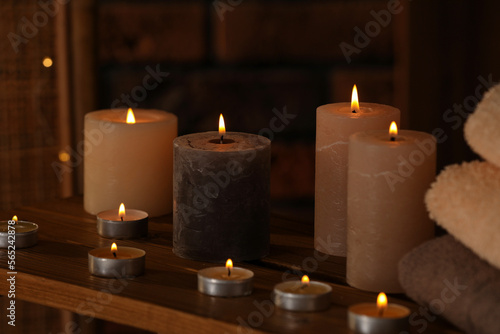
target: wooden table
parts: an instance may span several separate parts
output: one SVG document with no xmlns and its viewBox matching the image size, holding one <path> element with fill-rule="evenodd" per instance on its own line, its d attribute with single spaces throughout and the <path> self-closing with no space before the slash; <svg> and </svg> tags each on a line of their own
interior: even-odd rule
<svg viewBox="0 0 500 334">
<path fill-rule="evenodd" d="M 360 302 L 374 301 L 377 295 L 345 286 L 345 259 L 318 253 L 313 250 L 312 222 L 295 221 L 275 215 L 272 219 L 270 255 L 264 260 L 237 264 L 255 272 L 254 293 L 246 297 L 229 299 L 206 296 L 197 291 L 197 271 L 213 264 L 181 259 L 172 253 L 172 215 L 150 219 L 148 239 L 118 241 L 119 245 L 137 247 L 147 251 L 145 275 L 131 279 L 106 279 L 89 275 L 87 256 L 88 251 L 97 247 L 109 246 L 112 241 L 101 237 L 97 234 L 95 217 L 84 212 L 81 196 L 22 208 L 1 214 L 2 219 L 9 219 L 14 213 L 24 220 L 39 223 L 39 243 L 34 247 L 16 251 L 16 298 L 43 305 L 67 310 L 85 315 L 90 322 L 93 317 L 162 333 L 350 333 L 346 320 L 346 310 L 349 305 Z M 332 305 L 327 311 L 311 313 L 285 311 L 274 307 L 270 298 L 273 286 L 284 279 L 297 277 L 306 272 L 312 279 L 327 282 L 333 287 Z M 460 333 L 441 319 L 429 324 L 423 332 L 421 325 L 412 329 L 412 333 Z M 4 278 L 0 280 L 1 295 L 7 290 L 7 250 L 0 250 L 0 272 Z M 401 295 L 389 297 L 390 301 L 406 305 L 414 311 L 419 307 Z"/>
</svg>

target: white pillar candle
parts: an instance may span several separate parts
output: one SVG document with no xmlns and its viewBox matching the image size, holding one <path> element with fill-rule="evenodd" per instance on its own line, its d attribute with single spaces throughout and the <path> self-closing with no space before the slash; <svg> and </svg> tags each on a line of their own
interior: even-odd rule
<svg viewBox="0 0 500 334">
<path fill-rule="evenodd" d="M 392 121 L 400 122 L 400 110 L 390 106 L 371 103 L 362 103 L 355 114 L 349 102 L 323 105 L 317 108 L 316 133 L 315 199 L 315 249 L 324 253 L 339 256 L 346 256 L 347 176 L 348 152 L 348 137 L 355 132 L 373 129 L 387 129 Z"/>
<path fill-rule="evenodd" d="M 347 258 L 347 281 L 351 286 L 368 291 L 384 291 L 394 293 L 403 292 L 398 280 L 397 264 L 406 253 L 424 241 L 433 237 L 435 227 L 428 216 L 424 203 L 424 196 L 435 176 L 436 152 L 436 140 L 431 134 L 403 129 L 398 135 L 390 135 L 388 130 L 373 130 L 354 134 L 349 138 L 348 199 Z M 391 142 L 391 137 L 396 139 Z"/>
<path fill-rule="evenodd" d="M 123 201 L 130 207 L 146 211 L 151 216 L 158 216 L 172 212 L 172 196 L 173 152 L 172 143 L 177 134 L 177 117 L 173 114 L 158 110 L 149 110 L 137 109 L 133 111 L 135 115 L 135 124 L 126 123 L 127 109 L 114 109 L 112 110 L 102 110 L 89 113 L 85 116 L 85 127 L 84 131 L 86 150 L 84 165 L 84 206 L 86 211 L 93 214 L 118 207 Z"/>
</svg>

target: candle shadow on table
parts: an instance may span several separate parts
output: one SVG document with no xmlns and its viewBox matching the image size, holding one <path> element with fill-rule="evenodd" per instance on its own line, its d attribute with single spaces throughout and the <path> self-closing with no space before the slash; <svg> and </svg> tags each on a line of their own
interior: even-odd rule
<svg viewBox="0 0 500 334">
<path fill-rule="evenodd" d="M 83 253 L 86 259 L 87 254 L 90 249 L 86 246 L 69 242 L 62 242 L 43 240 L 38 240 L 37 244 L 32 247 L 16 250 L 18 256 L 24 252 L 29 253 L 38 253 L 50 255 L 54 255 L 67 257 L 72 258 L 82 258 Z"/>
</svg>

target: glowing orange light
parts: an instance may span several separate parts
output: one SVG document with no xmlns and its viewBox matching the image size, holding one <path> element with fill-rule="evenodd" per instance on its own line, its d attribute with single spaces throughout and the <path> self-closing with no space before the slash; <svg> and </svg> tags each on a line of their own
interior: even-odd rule
<svg viewBox="0 0 500 334">
<path fill-rule="evenodd" d="M 18 222 L 18 218 L 15 214 L 12 219 L 13 220 L 17 223 Z"/>
<path fill-rule="evenodd" d="M 129 124 L 135 124 L 136 122 L 134 114 L 131 108 L 129 108 L 127 114 L 126 123 Z"/>
<path fill-rule="evenodd" d="M 222 114 L 220 114 L 219 121 L 219 135 L 224 136 L 226 132 L 225 128 L 225 124 L 224 119 Z"/>
<path fill-rule="evenodd" d="M 49 57 L 44 57 L 42 61 L 43 66 L 47 68 L 50 68 L 53 64 L 53 60 Z"/>
<path fill-rule="evenodd" d="M 389 133 L 391 137 L 393 137 L 397 136 L 398 132 L 398 130 L 396 122 L 393 121 L 390 125 Z"/>
<path fill-rule="evenodd" d="M 309 285 L 310 280 L 308 276 L 306 275 L 304 275 L 301 280 L 302 283 L 308 285 Z"/>
<path fill-rule="evenodd" d="M 233 267 L 233 263 L 231 259 L 229 259 L 226 261 L 226 265 L 227 271 L 228 276 L 231 276 L 231 271 Z"/>
<path fill-rule="evenodd" d="M 354 85 L 352 90 L 351 105 L 351 110 L 356 113 L 360 111 L 358 95 L 357 89 L 356 85 Z"/>
<path fill-rule="evenodd" d="M 123 217 L 124 219 L 126 213 L 124 203 L 121 203 L 119 207 L 119 215 L 122 220 L 123 220 Z"/>
<path fill-rule="evenodd" d="M 117 247 L 116 243 L 113 243 L 111 246 L 111 252 L 115 253 L 116 251 L 117 253 Z"/>
<path fill-rule="evenodd" d="M 229 271 L 230 270 L 233 268 L 233 263 L 231 259 L 228 259 L 226 262 L 226 267 Z"/>
<path fill-rule="evenodd" d="M 383 313 L 387 307 L 388 301 L 387 302 L 387 297 L 385 293 L 382 292 L 378 294 L 377 301 L 377 308 L 379 316 L 382 316 L 383 314 Z"/>
</svg>

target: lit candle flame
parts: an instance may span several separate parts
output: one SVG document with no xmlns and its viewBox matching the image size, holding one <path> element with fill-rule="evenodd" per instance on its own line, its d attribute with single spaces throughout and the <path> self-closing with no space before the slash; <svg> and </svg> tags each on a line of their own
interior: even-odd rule
<svg viewBox="0 0 500 334">
<path fill-rule="evenodd" d="M 219 121 L 219 133 L 221 140 L 220 138 L 221 145 L 223 142 L 223 138 L 226 132 L 225 128 L 225 124 L 224 119 L 222 114 L 220 114 Z"/>
<path fill-rule="evenodd" d="M 386 294 L 384 292 L 380 292 L 377 298 L 377 305 L 378 315 L 381 316 L 382 316 L 386 308 L 388 303 Z"/>
<path fill-rule="evenodd" d="M 123 221 L 126 214 L 124 203 L 121 203 L 119 207 L 119 215 L 121 220 Z"/>
<path fill-rule="evenodd" d="M 17 215 L 14 215 L 12 219 L 14 221 L 17 223 L 18 222 L 18 218 Z"/>
<path fill-rule="evenodd" d="M 391 141 L 394 141 L 398 133 L 398 130 L 397 125 L 395 121 L 393 121 L 390 125 L 389 133 L 390 135 Z"/>
<path fill-rule="evenodd" d="M 228 259 L 226 262 L 226 267 L 228 271 L 228 276 L 232 275 L 231 274 L 231 270 L 233 267 L 233 263 L 231 259 Z"/>
<path fill-rule="evenodd" d="M 351 105 L 351 109 L 353 113 L 357 113 L 360 111 L 358 95 L 357 89 L 356 85 L 354 85 L 352 90 Z"/>
<path fill-rule="evenodd" d="M 310 281 L 309 277 L 306 275 L 304 275 L 301 279 L 301 281 L 303 284 L 308 286 Z"/>
<path fill-rule="evenodd" d="M 128 124 L 135 124 L 136 122 L 134 114 L 132 110 L 132 108 L 129 108 L 127 113 L 126 122 Z"/>
<path fill-rule="evenodd" d="M 116 242 L 115 244 L 114 242 L 111 246 L 111 251 L 114 257 L 116 258 L 117 248 Z"/>
</svg>

